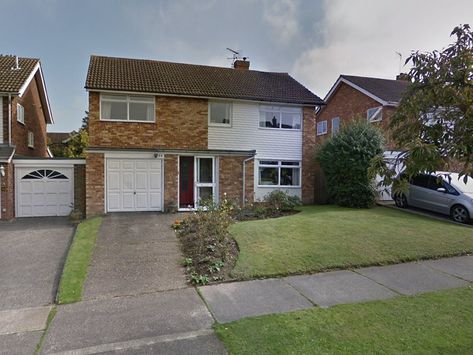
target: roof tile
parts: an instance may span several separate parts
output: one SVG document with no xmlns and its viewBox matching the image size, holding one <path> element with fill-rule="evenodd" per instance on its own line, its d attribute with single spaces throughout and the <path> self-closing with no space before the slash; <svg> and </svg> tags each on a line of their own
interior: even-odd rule
<svg viewBox="0 0 473 355">
<path fill-rule="evenodd" d="M 0 56 L 0 92 L 14 93 L 18 93 L 25 82 L 28 78 L 39 61 L 39 59 L 33 58 L 19 58 L 19 69 L 14 69 L 15 65 L 15 56 Z"/>
</svg>

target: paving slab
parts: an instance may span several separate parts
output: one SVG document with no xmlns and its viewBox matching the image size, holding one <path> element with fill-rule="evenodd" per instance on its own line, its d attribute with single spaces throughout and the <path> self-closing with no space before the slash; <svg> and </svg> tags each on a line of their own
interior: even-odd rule
<svg viewBox="0 0 473 355">
<path fill-rule="evenodd" d="M 133 297 L 123 297 L 86 301 L 70 305 L 58 306 L 58 311 L 49 329 L 43 345 L 44 353 L 51 353 L 88 347 L 99 345 L 170 334 L 206 329 L 210 329 L 214 321 L 212 317 L 194 288 L 184 289 L 150 294 Z"/>
<path fill-rule="evenodd" d="M 19 333 L 4 335 L 0 335 L 0 355 L 17 355 L 34 354 L 36 347 L 40 340 L 43 331 L 35 331 L 33 332 Z"/>
<path fill-rule="evenodd" d="M 275 313 L 280 313 L 304 309 L 313 307 L 313 304 L 304 297 L 291 286 L 279 279 L 270 279 L 266 280 L 258 280 L 242 282 L 237 282 L 208 286 L 200 287 L 199 291 L 205 300 L 216 320 L 221 323 L 231 322 L 242 318 Z"/>
<path fill-rule="evenodd" d="M 396 293 L 369 279 L 356 273 L 349 271 L 336 271 L 311 275 L 296 276 L 288 277 L 283 279 L 316 304 L 322 307 L 329 307 L 338 304 L 353 303 L 391 298 L 397 296 Z"/>
<path fill-rule="evenodd" d="M 176 215 L 156 213 L 141 212 L 137 213 L 120 213 L 110 214 L 104 217 L 92 259 L 87 280 L 84 287 L 83 300 L 110 297 L 136 295 L 144 293 L 177 289 L 187 287 L 184 269 L 180 264 L 182 257 L 177 238 L 171 227 L 172 222 L 176 219 Z"/>
<path fill-rule="evenodd" d="M 65 259 L 74 231 L 74 227 L 67 218 L 59 217 L 48 217 L 46 218 L 24 218 L 11 222 L 0 222 L 0 310 L 34 307 L 46 305 L 53 303 Z"/>
<path fill-rule="evenodd" d="M 7 311 L 0 311 L 0 335 L 32 331 L 45 330 L 47 318 L 52 307 L 50 306 L 46 306 L 44 307 L 40 307 L 21 309 L 5 310 Z"/>
<path fill-rule="evenodd" d="M 436 260 L 432 260 L 420 262 L 422 264 L 441 271 L 461 278 L 469 281 L 473 282 L 473 256 L 462 256 L 460 257 L 445 258 Z"/>
<path fill-rule="evenodd" d="M 377 267 L 371 267 L 358 269 L 355 271 L 395 291 L 405 295 L 413 295 L 419 293 L 466 286 L 468 282 L 459 279 L 428 267 L 419 263 L 408 263 Z"/>
</svg>

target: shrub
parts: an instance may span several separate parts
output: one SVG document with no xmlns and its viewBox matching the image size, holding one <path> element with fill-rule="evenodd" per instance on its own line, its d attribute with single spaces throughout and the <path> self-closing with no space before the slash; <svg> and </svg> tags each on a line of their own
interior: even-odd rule
<svg viewBox="0 0 473 355">
<path fill-rule="evenodd" d="M 264 198 L 264 202 L 265 202 L 268 209 L 273 212 L 281 211 L 284 212 L 292 211 L 298 206 L 302 204 L 301 199 L 297 196 L 293 196 L 283 191 L 279 190 L 274 190 L 266 195 Z"/>
<path fill-rule="evenodd" d="M 382 148 L 384 141 L 382 134 L 377 127 L 361 119 L 342 127 L 338 134 L 326 140 L 319 148 L 316 153 L 316 159 L 320 164 L 325 173 L 329 198 L 335 203 L 341 206 L 363 208 L 369 207 L 374 204 L 376 193 L 372 182 L 368 175 L 368 170 L 371 164 L 373 157 L 383 152 Z"/>
</svg>

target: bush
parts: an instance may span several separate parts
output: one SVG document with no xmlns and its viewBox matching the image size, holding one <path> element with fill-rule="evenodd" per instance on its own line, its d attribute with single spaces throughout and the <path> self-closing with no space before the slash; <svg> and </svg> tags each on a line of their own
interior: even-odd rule
<svg viewBox="0 0 473 355">
<path fill-rule="evenodd" d="M 236 244 L 232 237 L 229 235 L 228 228 L 234 221 L 233 215 L 234 207 L 232 203 L 225 199 L 219 205 L 211 201 L 202 203 L 200 208 L 193 214 L 186 216 L 182 222 L 176 221 L 172 226 L 177 232 L 182 244 L 182 249 L 185 256 L 183 263 L 186 268 L 189 278 L 189 282 L 197 284 L 205 284 L 211 281 L 223 279 L 229 272 L 235 263 L 238 252 Z"/>
<path fill-rule="evenodd" d="M 297 196 L 293 196 L 283 191 L 279 190 L 274 190 L 266 195 L 264 198 L 264 202 L 265 202 L 268 209 L 274 213 L 278 211 L 285 212 L 293 211 L 296 207 L 302 204 L 301 199 Z"/>
<path fill-rule="evenodd" d="M 368 176 L 368 170 L 371 164 L 373 157 L 382 153 L 383 149 L 384 139 L 380 130 L 375 126 L 361 119 L 342 127 L 338 134 L 333 137 L 326 140 L 319 148 L 316 153 L 316 159 L 320 164 L 325 173 L 329 198 L 335 203 L 341 206 L 361 208 L 369 207 L 373 205 L 376 197 L 376 191 L 371 180 Z"/>
</svg>

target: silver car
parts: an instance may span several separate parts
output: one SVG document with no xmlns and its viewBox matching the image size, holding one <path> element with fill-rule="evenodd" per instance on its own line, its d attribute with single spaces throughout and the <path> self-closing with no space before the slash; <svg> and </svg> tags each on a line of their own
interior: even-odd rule
<svg viewBox="0 0 473 355">
<path fill-rule="evenodd" d="M 451 216 L 454 221 L 461 223 L 470 223 L 473 213 L 473 179 L 469 177 L 466 183 L 463 181 L 463 177 L 459 178 L 458 173 L 440 172 L 433 174 L 420 174 L 416 176 L 410 181 L 409 190 L 407 194 L 395 194 L 392 196 L 397 206 L 403 208 L 410 206 L 424 209 Z"/>
</svg>

